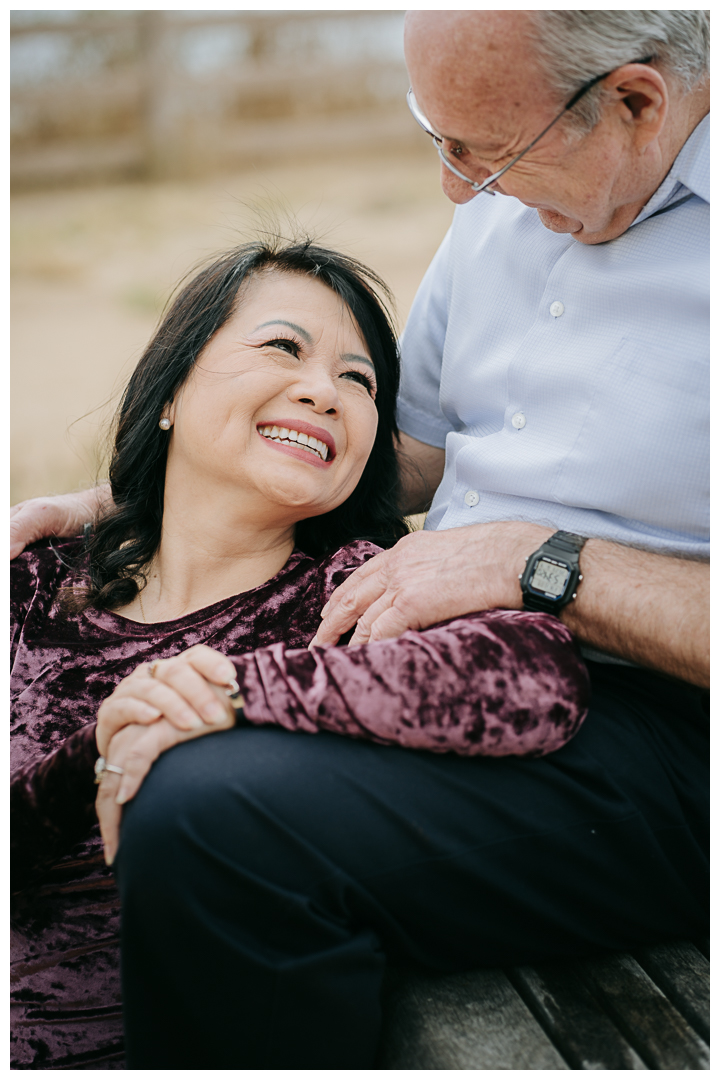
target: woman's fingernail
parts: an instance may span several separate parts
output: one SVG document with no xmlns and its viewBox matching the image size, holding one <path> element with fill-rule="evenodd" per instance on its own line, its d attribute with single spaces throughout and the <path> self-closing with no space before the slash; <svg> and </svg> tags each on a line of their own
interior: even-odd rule
<svg viewBox="0 0 720 1080">
<path fill-rule="evenodd" d="M 109 867 L 113 865 L 114 857 L 106 846 L 104 849 L 104 854 L 106 865 Z"/>
<path fill-rule="evenodd" d="M 307 648 L 311 648 L 317 644 L 317 635 L 315 635 L 308 644 Z"/>
</svg>

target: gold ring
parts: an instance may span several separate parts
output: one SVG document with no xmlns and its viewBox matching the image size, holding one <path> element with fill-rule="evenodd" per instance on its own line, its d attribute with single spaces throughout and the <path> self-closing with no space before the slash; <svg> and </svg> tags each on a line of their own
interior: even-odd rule
<svg viewBox="0 0 720 1080">
<path fill-rule="evenodd" d="M 148 676 L 155 679 L 156 675 L 157 669 L 161 661 L 159 660 L 154 660 L 149 664 L 148 669 Z"/>
</svg>

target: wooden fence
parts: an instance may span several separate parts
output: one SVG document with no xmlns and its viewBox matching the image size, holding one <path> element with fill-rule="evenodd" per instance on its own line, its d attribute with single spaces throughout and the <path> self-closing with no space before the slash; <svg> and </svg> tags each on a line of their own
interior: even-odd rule
<svg viewBox="0 0 720 1080">
<path fill-rule="evenodd" d="M 423 138 L 404 107 L 407 77 L 402 56 L 402 12 L 375 11 L 322 11 L 244 12 L 157 11 L 39 12 L 17 11 L 11 17 L 11 97 L 12 183 L 22 187 L 99 179 L 174 177 L 257 164 L 265 166 L 299 156 L 344 154 L 374 146 L 381 150 L 417 146 Z"/>
</svg>

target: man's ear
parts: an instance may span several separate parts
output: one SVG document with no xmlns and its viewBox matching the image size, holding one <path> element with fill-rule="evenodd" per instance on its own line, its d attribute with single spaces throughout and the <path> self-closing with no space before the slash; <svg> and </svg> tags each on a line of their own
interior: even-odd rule
<svg viewBox="0 0 720 1080">
<path fill-rule="evenodd" d="M 658 137 L 664 126 L 667 115 L 669 102 L 669 92 L 667 84 L 660 72 L 646 64 L 634 63 L 624 65 L 609 74 L 602 84 L 604 90 L 615 95 L 620 115 L 624 121 L 635 125 L 635 139 L 638 146 L 642 149 Z"/>
</svg>

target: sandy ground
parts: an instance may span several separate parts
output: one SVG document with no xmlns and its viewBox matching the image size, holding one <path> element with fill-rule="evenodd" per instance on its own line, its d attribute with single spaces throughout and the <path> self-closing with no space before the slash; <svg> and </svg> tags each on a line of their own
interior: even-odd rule
<svg viewBox="0 0 720 1080">
<path fill-rule="evenodd" d="M 253 207 L 284 206 L 328 244 L 354 254 L 380 272 L 396 294 L 400 325 L 406 319 L 414 293 L 451 220 L 452 208 L 439 189 L 437 160 L 429 147 L 421 154 L 369 157 L 314 164 L 302 163 L 190 183 L 134 184 L 21 194 L 12 199 L 12 362 L 11 501 L 36 495 L 70 490 L 90 485 L 104 467 L 103 437 L 120 392 L 156 322 L 160 310 L 177 280 L 198 260 L 245 237 L 256 219 Z"/>
</svg>

